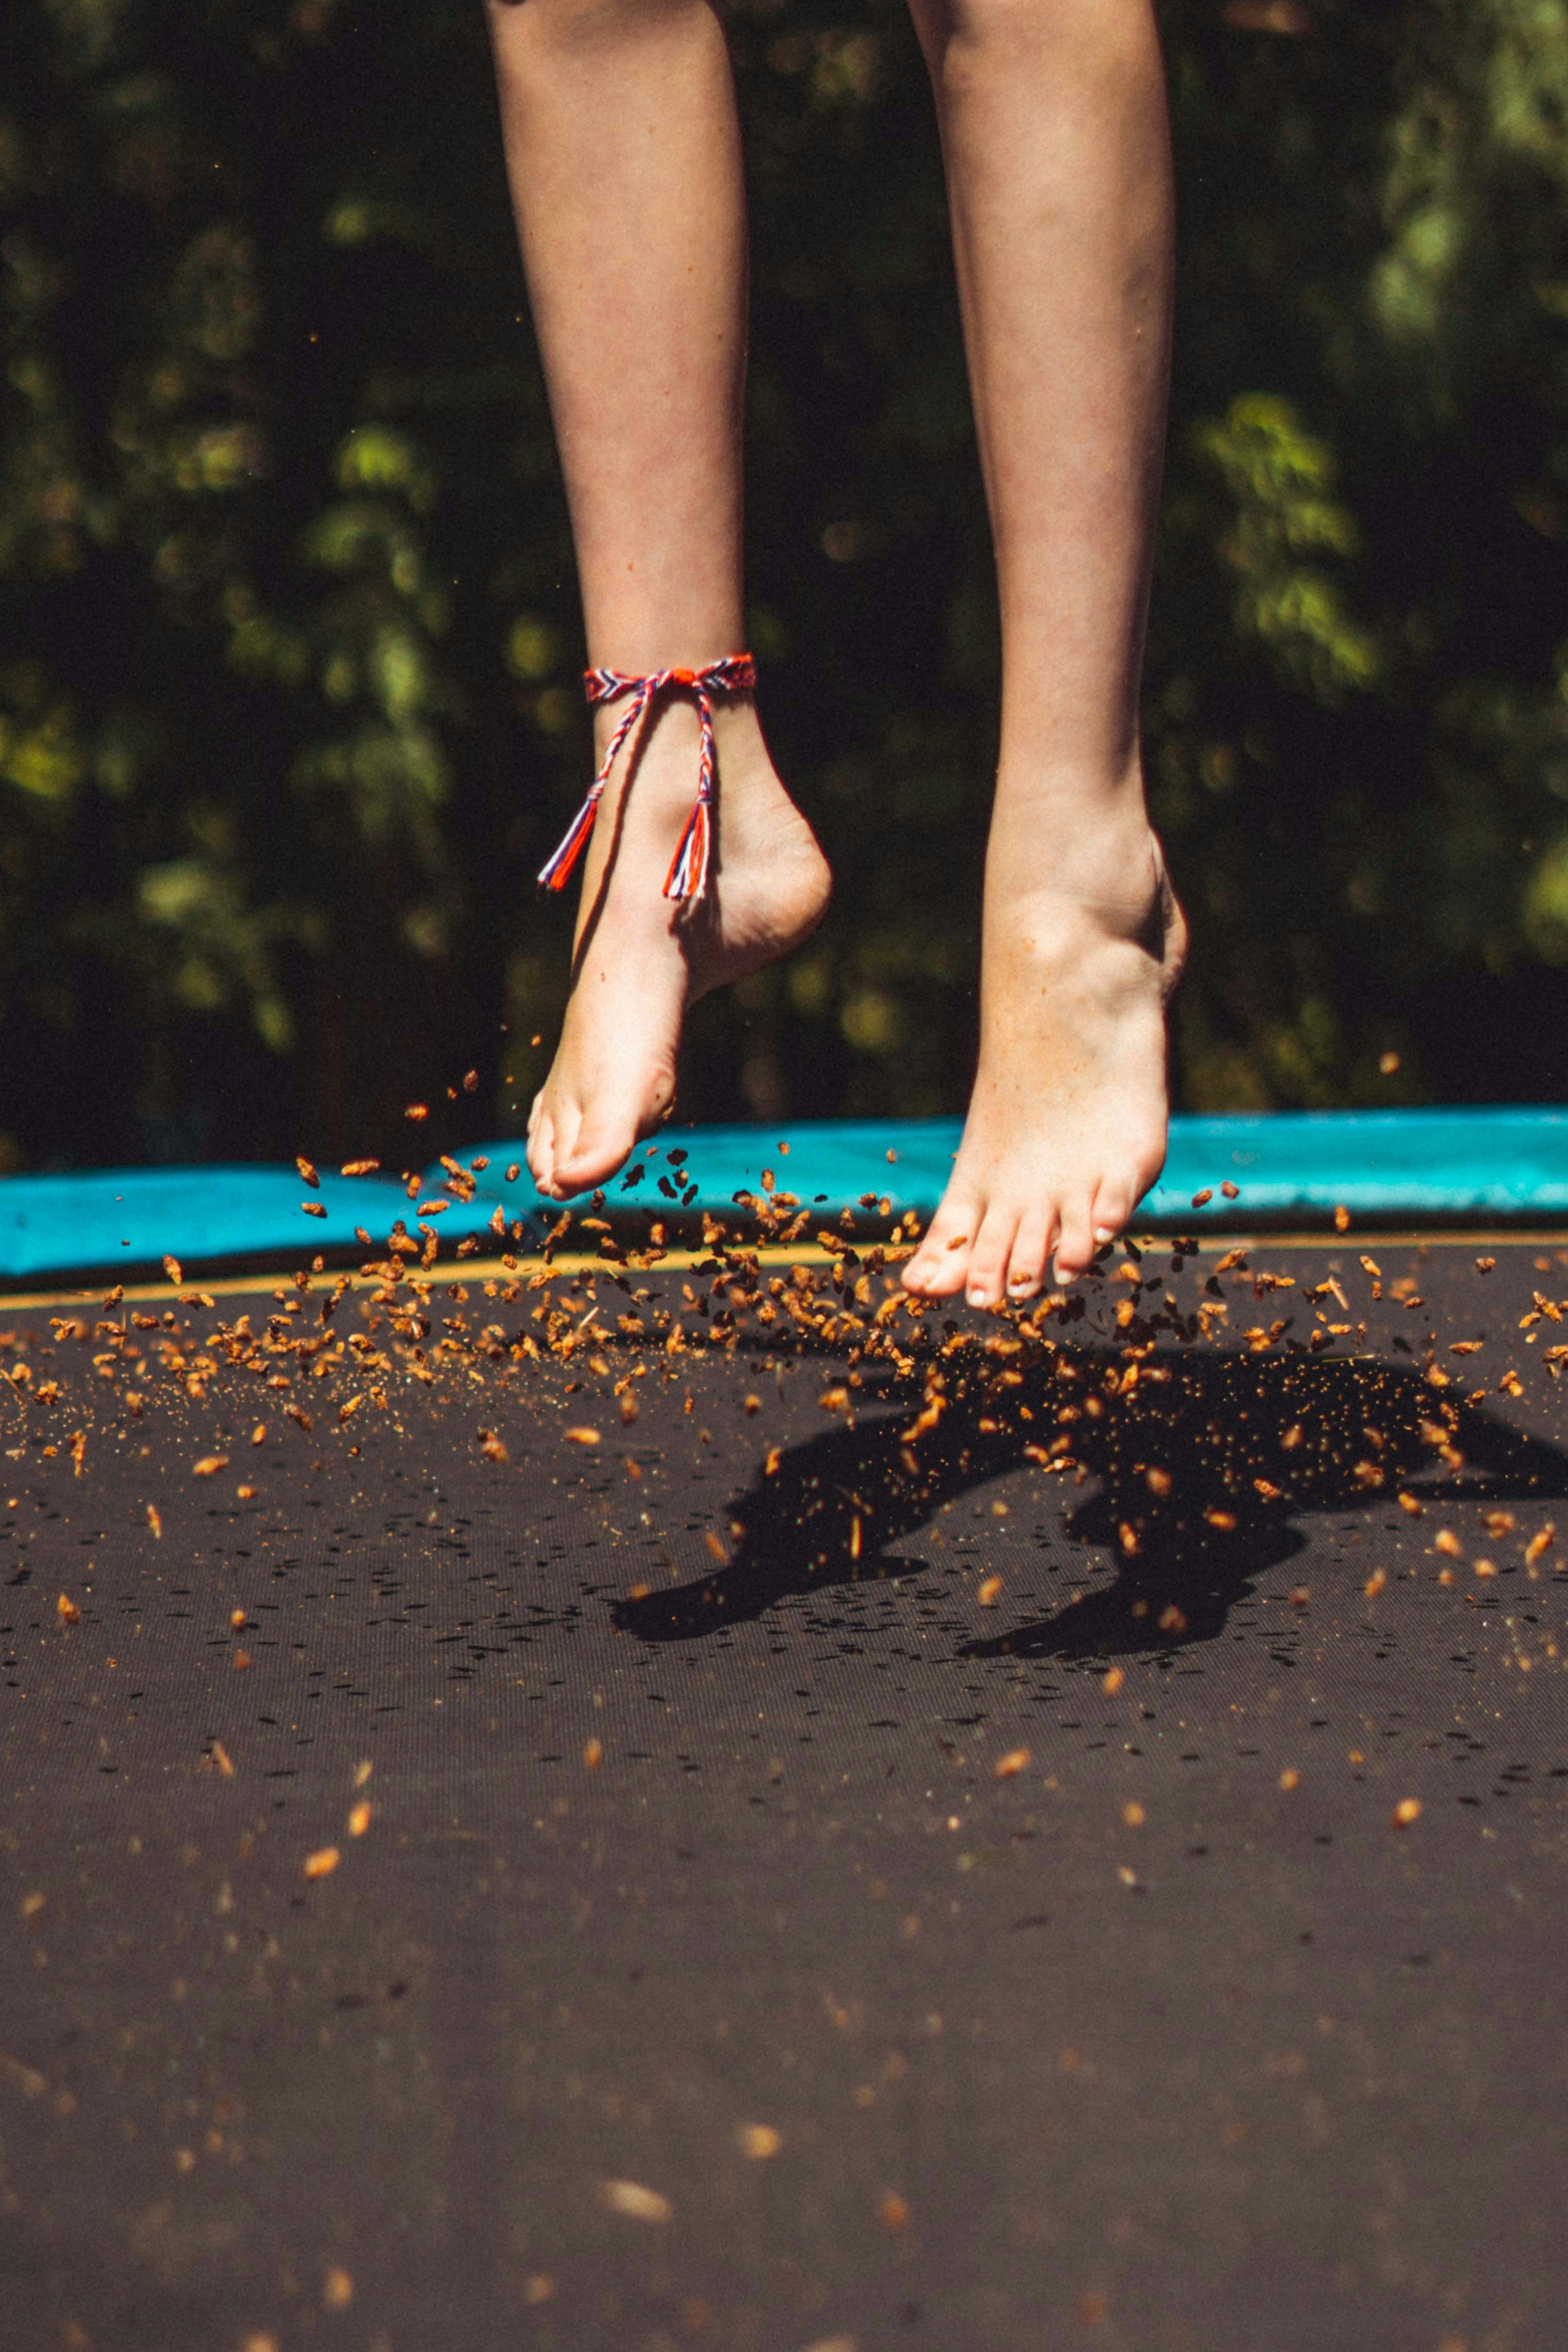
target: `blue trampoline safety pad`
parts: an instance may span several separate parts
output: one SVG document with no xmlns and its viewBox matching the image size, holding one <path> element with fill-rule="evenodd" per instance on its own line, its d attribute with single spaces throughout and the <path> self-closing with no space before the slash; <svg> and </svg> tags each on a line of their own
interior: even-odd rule
<svg viewBox="0 0 1568 2352">
<path fill-rule="evenodd" d="M 1568 1108 L 1513 1108 L 1181 1116 L 1173 1120 L 1166 1170 L 1140 1208 L 1140 1220 L 1195 1229 L 1208 1222 L 1319 1221 L 1343 1204 L 1358 1219 L 1568 1220 Z M 364 1233 L 380 1247 L 400 1217 L 413 1228 L 416 1205 L 392 1178 L 321 1175 L 319 1190 L 308 1190 L 293 1167 L 234 1164 L 14 1177 L 0 1182 L 0 1280 L 118 1269 L 141 1274 L 172 1255 L 188 1271 L 281 1253 L 353 1249 Z M 830 1216 L 868 1196 L 927 1217 L 941 1197 L 959 1141 L 958 1120 L 667 1128 L 605 1189 L 612 1213 L 637 1208 L 733 1211 L 737 1195 L 759 1193 L 768 1169 L 776 1189 Z M 487 1157 L 471 1202 L 451 1200 L 438 1224 L 444 1242 L 491 1230 L 497 1206 L 537 1235 L 556 1209 L 537 1195 L 525 1168 L 508 1182 L 522 1147 L 512 1138 L 463 1153 L 464 1164 Z M 426 1172 L 432 1194 L 445 1178 L 439 1164 Z"/>
<path fill-rule="evenodd" d="M 1355 1217 L 1568 1218 L 1568 1108 L 1507 1108 L 1175 1116 L 1172 1120 L 1166 1170 L 1137 1212 L 1140 1218 L 1190 1229 L 1222 1218 L 1231 1223 L 1300 1215 L 1316 1222 L 1343 1204 Z M 757 1192 L 765 1168 L 772 1169 L 777 1187 L 831 1213 L 868 1194 L 928 1217 L 941 1196 L 959 1145 L 958 1119 L 913 1122 L 823 1122 L 776 1128 L 721 1127 L 663 1132 L 653 1166 L 662 1173 L 687 1176 L 697 1187 L 688 1204 L 723 1213 L 738 1192 Z M 666 1170 L 665 1156 L 685 1148 L 690 1156 L 679 1171 Z M 651 1177 L 634 1196 L 659 1205 Z M 624 1177 L 606 1189 L 614 1206 Z"/>
</svg>

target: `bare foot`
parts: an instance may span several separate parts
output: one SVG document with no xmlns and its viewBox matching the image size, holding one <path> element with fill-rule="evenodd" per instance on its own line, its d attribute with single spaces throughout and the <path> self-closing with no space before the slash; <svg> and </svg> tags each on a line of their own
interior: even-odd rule
<svg viewBox="0 0 1568 2352">
<path fill-rule="evenodd" d="M 790 799 L 773 768 L 750 700 L 716 701 L 714 716 L 718 764 L 713 869 L 703 898 L 677 904 L 662 895 L 674 850 L 692 811 L 698 767 L 698 721 L 691 701 L 672 697 L 655 707 L 628 793 L 624 753 L 606 789 L 587 855 L 574 949 L 573 988 L 553 1066 L 531 1109 L 528 1136 L 528 1161 L 540 1192 L 561 1198 L 603 1182 L 660 1119 L 674 1097 L 676 1055 L 685 1011 L 700 996 L 791 951 L 821 920 L 831 892 L 830 872 L 807 821 Z"/>
<path fill-rule="evenodd" d="M 1166 1003 L 1181 971 L 1187 929 L 1166 877 L 1157 839 L 1142 820 L 1117 826 L 1098 843 L 1071 845 L 1065 871 L 1046 887 L 1013 879 L 1030 848 L 995 825 L 988 858 L 979 1066 L 960 1149 L 938 1213 L 903 1276 L 907 1287 L 928 1297 L 965 1293 L 972 1305 L 988 1307 L 1036 1295 L 1050 1264 L 1060 1282 L 1088 1271 L 1099 1246 L 1119 1234 L 1164 1163 L 1166 1136 Z"/>
</svg>

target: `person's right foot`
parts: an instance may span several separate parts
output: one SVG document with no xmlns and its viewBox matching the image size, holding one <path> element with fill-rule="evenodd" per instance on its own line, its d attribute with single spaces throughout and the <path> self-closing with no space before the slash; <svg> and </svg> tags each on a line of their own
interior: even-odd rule
<svg viewBox="0 0 1568 2352">
<path fill-rule="evenodd" d="M 685 1011 L 696 998 L 789 952 L 815 929 L 828 906 L 831 877 L 812 832 L 774 771 L 750 700 L 724 700 L 714 708 L 719 777 L 715 800 L 715 853 L 707 890 L 700 901 L 673 902 L 662 895 L 673 856 L 692 811 L 698 765 L 697 713 L 689 699 L 673 698 L 660 704 L 648 723 L 629 794 L 624 751 L 606 789 L 586 856 L 574 952 L 575 982 L 551 1071 L 532 1107 L 528 1131 L 528 1161 L 540 1192 L 560 1199 L 603 1183 L 661 1118 L 674 1097 L 676 1054 Z"/>
<path fill-rule="evenodd" d="M 1158 841 L 1144 822 L 1110 830 L 1097 845 L 1074 840 L 1070 870 L 1042 887 L 1018 880 L 1030 843 L 1009 844 L 1000 814 L 988 855 L 979 1066 L 959 1151 L 939 1210 L 903 1276 L 907 1288 L 933 1297 L 965 1292 L 971 1305 L 988 1307 L 1036 1295 L 1051 1264 L 1059 1281 L 1087 1272 L 1100 1245 L 1120 1234 L 1163 1165 L 1166 1144 L 1166 1004 L 1182 969 L 1187 929 L 1166 875 Z"/>
</svg>

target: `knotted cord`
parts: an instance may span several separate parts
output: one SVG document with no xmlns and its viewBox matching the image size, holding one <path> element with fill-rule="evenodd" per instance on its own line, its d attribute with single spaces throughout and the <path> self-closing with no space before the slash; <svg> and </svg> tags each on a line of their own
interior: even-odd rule
<svg viewBox="0 0 1568 2352">
<path fill-rule="evenodd" d="M 554 890 L 563 887 L 593 828 L 599 803 L 619 752 L 650 716 L 661 696 L 675 690 L 692 695 L 697 705 L 701 738 L 696 800 L 664 885 L 664 896 L 675 901 L 702 897 L 708 881 L 712 845 L 712 806 L 717 776 L 711 698 L 714 694 L 746 692 L 756 688 L 756 668 L 751 654 L 740 652 L 697 669 L 673 667 L 640 677 L 596 667 L 584 673 L 588 703 L 595 705 L 628 695 L 631 698 L 615 730 L 584 803 L 557 850 L 538 875 L 539 883 Z"/>
</svg>

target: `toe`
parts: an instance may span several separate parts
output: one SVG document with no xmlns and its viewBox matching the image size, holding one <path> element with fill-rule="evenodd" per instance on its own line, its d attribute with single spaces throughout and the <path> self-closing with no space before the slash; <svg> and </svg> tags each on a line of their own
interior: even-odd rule
<svg viewBox="0 0 1568 2352">
<path fill-rule="evenodd" d="M 636 1143 L 636 1134 L 622 1122 L 603 1122 L 588 1116 L 581 1118 L 569 1150 L 558 1154 L 555 1170 L 556 1181 L 561 1189 L 575 1193 L 603 1183 L 622 1165 Z"/>
<path fill-rule="evenodd" d="M 967 1300 L 972 1307 L 987 1308 L 1002 1304 L 1007 1272 L 1018 1225 L 1017 1213 L 994 1204 L 988 1211 L 970 1255 L 966 1286 Z"/>
<path fill-rule="evenodd" d="M 581 1108 L 569 1092 L 559 1091 L 548 1097 L 541 1110 L 540 1131 L 548 1145 L 548 1187 L 553 1197 L 562 1200 L 580 1188 L 572 1164 L 580 1156 L 580 1143 L 585 1121 Z"/>
<path fill-rule="evenodd" d="M 930 1297 L 953 1296 L 964 1286 L 968 1266 L 968 1251 L 980 1224 L 980 1205 L 968 1197 L 947 1194 L 944 1198 L 921 1244 L 903 1272 L 905 1288 Z"/>
<path fill-rule="evenodd" d="M 1088 1193 L 1083 1193 L 1062 1204 L 1055 1256 L 1056 1270 L 1060 1279 L 1072 1279 L 1087 1272 L 1092 1264 L 1097 1245 L 1092 1236 Z"/>
<path fill-rule="evenodd" d="M 1131 1184 L 1125 1177 L 1108 1177 L 1102 1180 L 1095 1192 L 1092 1219 L 1092 1234 L 1096 1244 L 1118 1239 L 1129 1222 L 1135 1203 Z"/>
<path fill-rule="evenodd" d="M 548 1193 L 551 1187 L 554 1170 L 554 1127 L 541 1095 L 535 1097 L 528 1121 L 526 1154 L 527 1162 L 538 1192 Z"/>
<path fill-rule="evenodd" d="M 1054 1218 L 1043 1210 L 1030 1210 L 1020 1222 L 1012 1246 L 1007 1278 L 1007 1292 L 1009 1298 L 1021 1301 L 1037 1294 L 1041 1286 Z"/>
</svg>

